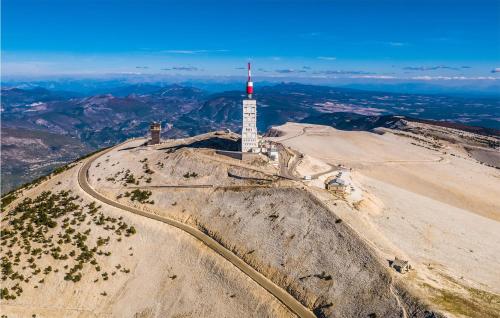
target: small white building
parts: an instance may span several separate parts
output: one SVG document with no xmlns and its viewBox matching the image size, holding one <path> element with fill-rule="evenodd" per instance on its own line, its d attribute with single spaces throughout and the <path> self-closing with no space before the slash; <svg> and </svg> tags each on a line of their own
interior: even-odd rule
<svg viewBox="0 0 500 318">
<path fill-rule="evenodd" d="M 273 146 L 271 146 L 268 150 L 267 152 L 269 157 L 271 161 L 276 162 L 278 162 L 279 158 L 279 152 L 277 148 Z"/>
</svg>

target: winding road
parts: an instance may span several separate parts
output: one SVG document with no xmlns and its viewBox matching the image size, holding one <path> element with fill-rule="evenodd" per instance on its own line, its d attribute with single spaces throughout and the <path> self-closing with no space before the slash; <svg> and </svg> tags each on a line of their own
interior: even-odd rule
<svg viewBox="0 0 500 318">
<path fill-rule="evenodd" d="M 85 160 L 78 173 L 78 182 L 83 191 L 85 192 L 96 200 L 122 210 L 168 224 L 177 228 L 191 235 L 202 242 L 212 250 L 216 252 L 227 260 L 262 287 L 274 296 L 299 317 L 316 317 L 312 312 L 282 288 L 260 273 L 218 242 L 198 229 L 173 219 L 151 213 L 129 206 L 119 203 L 104 196 L 91 187 L 88 181 L 88 174 L 91 164 L 98 158 L 103 155 L 124 144 L 119 145 L 105 150 L 90 157 Z"/>
</svg>

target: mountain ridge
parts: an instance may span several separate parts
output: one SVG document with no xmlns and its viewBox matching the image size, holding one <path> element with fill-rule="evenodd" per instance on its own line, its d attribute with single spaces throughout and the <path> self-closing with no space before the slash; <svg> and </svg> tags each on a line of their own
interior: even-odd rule
<svg viewBox="0 0 500 318">
<path fill-rule="evenodd" d="M 236 90 L 212 93 L 195 87 L 176 84 L 161 87 L 148 84 L 136 84 L 107 90 L 108 92 L 90 96 L 79 96 L 75 93 L 54 91 L 44 88 L 2 88 L 2 126 L 11 130 L 2 131 L 8 137 L 13 128 L 28 131 L 34 136 L 39 132 L 43 132 L 76 138 L 85 147 L 92 149 L 113 145 L 128 138 L 146 135 L 151 121 L 162 121 L 164 138 L 192 136 L 214 130 L 227 129 L 238 131 L 241 124 L 241 100 L 245 98 L 244 92 Z M 467 99 L 451 97 L 370 92 L 352 89 L 299 84 L 294 82 L 257 87 L 255 97 L 258 102 L 258 130 L 265 133 L 270 127 L 291 121 L 327 124 L 340 129 L 353 130 L 371 130 L 377 125 L 376 117 L 402 115 L 406 117 L 440 122 L 454 120 L 465 129 L 474 123 L 473 118 L 491 128 L 469 128 L 481 132 L 496 134 L 495 129 L 500 125 L 494 114 L 500 113 L 500 101 L 496 99 Z M 12 170 L 10 163 L 2 163 L 2 168 L 8 172 Z M 41 175 L 44 171 L 35 171 L 33 177 Z"/>
</svg>

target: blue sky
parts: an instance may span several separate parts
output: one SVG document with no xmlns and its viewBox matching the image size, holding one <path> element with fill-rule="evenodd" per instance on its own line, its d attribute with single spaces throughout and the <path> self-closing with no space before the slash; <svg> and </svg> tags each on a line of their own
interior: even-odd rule
<svg viewBox="0 0 500 318">
<path fill-rule="evenodd" d="M 492 0 L 436 0 L 294 1 L 218 1 L 84 0 L 2 0 L 2 76 L 29 75 L 37 76 L 73 74 L 126 74 L 130 73 L 196 76 L 219 76 L 240 74 L 247 60 L 254 62 L 255 74 L 272 77 L 288 76 L 305 77 L 359 78 L 468 79 L 495 80 L 500 77 L 500 1 Z"/>
</svg>

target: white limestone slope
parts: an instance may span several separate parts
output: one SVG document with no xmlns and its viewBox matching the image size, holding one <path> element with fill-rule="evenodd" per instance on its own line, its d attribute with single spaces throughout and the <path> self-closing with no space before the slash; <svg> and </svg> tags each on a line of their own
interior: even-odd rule
<svg viewBox="0 0 500 318">
<path fill-rule="evenodd" d="M 383 135 L 367 132 L 341 131 L 330 127 L 304 124 L 287 123 L 274 129 L 283 133 L 280 137 L 271 138 L 301 153 L 332 165 L 342 164 L 348 169 L 353 169 L 352 178 L 363 190 L 363 198 L 355 213 L 341 210 L 339 215 L 367 239 L 378 251 L 383 259 L 392 259 L 397 256 L 409 259 L 416 270 L 404 279 L 420 287 L 428 299 L 441 301 L 453 310 L 461 306 L 448 305 L 443 299 L 443 290 L 450 290 L 465 299 L 475 299 L 484 309 L 484 304 L 495 304 L 497 300 L 473 298 L 483 291 L 490 293 L 492 299 L 499 299 L 500 287 L 500 214 L 500 170 L 481 164 L 465 153 L 458 140 L 452 143 L 427 137 L 423 135 L 402 135 L 399 131 L 386 129 Z M 314 193 L 333 208 L 334 200 L 324 191 L 315 189 Z M 458 312 L 467 316 L 485 315 L 474 310 L 469 303 L 470 312 Z M 439 143 L 442 147 L 428 147 Z M 425 125 L 419 127 L 425 132 Z M 498 303 L 495 308 L 500 309 Z"/>
</svg>

